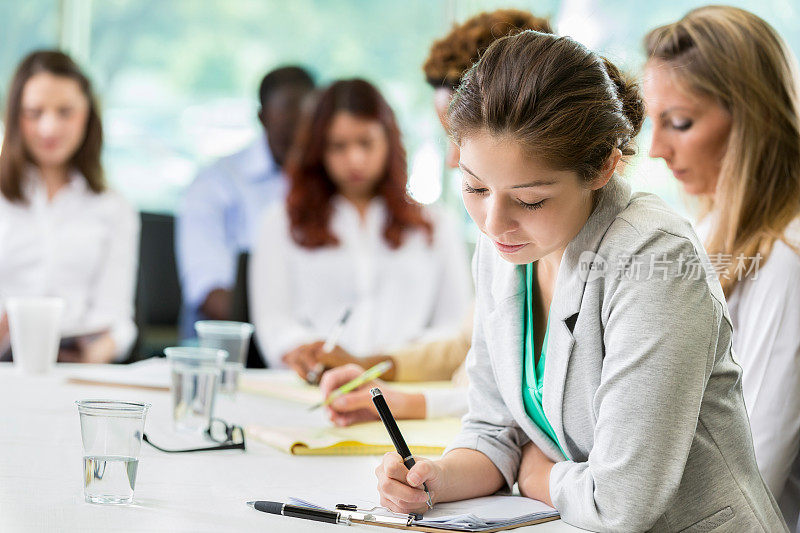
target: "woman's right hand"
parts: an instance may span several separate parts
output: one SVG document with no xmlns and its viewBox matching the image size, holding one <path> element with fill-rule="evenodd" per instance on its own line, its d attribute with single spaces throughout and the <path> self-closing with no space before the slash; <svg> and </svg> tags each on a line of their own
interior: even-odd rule
<svg viewBox="0 0 800 533">
<path fill-rule="evenodd" d="M 437 461 L 431 461 L 427 459 L 415 459 L 415 465 L 409 470 L 404 464 L 398 452 L 390 452 L 385 454 L 382 461 L 375 470 L 380 498 L 380 505 L 398 513 L 423 513 L 429 509 L 426 502 L 428 497 L 423 488 L 423 483 L 427 486 L 432 502 L 437 502 L 440 490 L 445 486 L 444 479 L 444 471 Z"/>
<path fill-rule="evenodd" d="M 323 344 L 323 341 L 317 341 L 317 342 L 301 345 L 284 354 L 282 358 L 283 362 L 289 367 L 296 372 L 301 379 L 307 379 L 308 373 L 317 366 L 317 361 L 315 353 Z"/>
<path fill-rule="evenodd" d="M 398 391 L 393 389 L 380 380 L 374 380 L 336 399 L 326 408 L 331 421 L 338 426 L 347 426 L 355 423 L 378 420 L 379 416 L 373 404 L 370 388 L 379 387 L 396 419 L 417 419 L 424 418 L 426 413 L 425 398 L 423 394 L 407 393 Z M 335 390 L 360 375 L 364 370 L 361 366 L 354 364 L 348 364 L 328 371 L 324 373 L 320 382 L 320 387 L 323 397 L 327 398 Z"/>
</svg>

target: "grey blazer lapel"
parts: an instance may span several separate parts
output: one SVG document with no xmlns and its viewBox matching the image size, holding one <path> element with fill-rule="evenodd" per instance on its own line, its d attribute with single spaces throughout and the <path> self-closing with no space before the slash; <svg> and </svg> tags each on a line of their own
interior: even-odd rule
<svg viewBox="0 0 800 533">
<path fill-rule="evenodd" d="M 494 308 L 487 317 L 484 329 L 489 353 L 493 355 L 495 373 L 498 380 L 506 385 L 500 389 L 506 403 L 513 414 L 523 410 L 521 393 L 522 381 L 521 371 L 522 367 L 523 329 L 523 302 L 525 294 L 524 281 L 524 268 L 499 259 L 496 263 L 497 269 L 492 281 L 492 294 L 494 302 Z"/>
<path fill-rule="evenodd" d="M 564 451 L 569 455 L 566 444 L 563 422 L 563 407 L 566 376 L 575 341 L 572 329 L 580 308 L 591 265 L 604 235 L 616 217 L 630 203 L 631 193 L 629 185 L 615 174 L 606 186 L 600 190 L 597 205 L 582 229 L 566 248 L 559 267 L 550 313 L 550 325 L 543 385 L 543 409 Z"/>
<path fill-rule="evenodd" d="M 484 331 L 488 351 L 493 359 L 493 368 L 496 380 L 502 384 L 499 388 L 504 401 L 519 426 L 544 453 L 554 460 L 558 460 L 561 454 L 551 441 L 532 421 L 525 411 L 522 396 L 523 348 L 524 348 L 523 309 L 525 293 L 524 280 L 524 266 L 512 265 L 497 257 L 495 264 L 496 268 L 491 289 L 495 307 L 487 316 Z"/>
</svg>

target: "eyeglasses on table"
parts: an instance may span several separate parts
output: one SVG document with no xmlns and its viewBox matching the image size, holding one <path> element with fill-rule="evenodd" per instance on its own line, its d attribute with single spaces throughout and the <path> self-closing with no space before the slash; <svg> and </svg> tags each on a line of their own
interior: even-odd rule
<svg viewBox="0 0 800 533">
<path fill-rule="evenodd" d="M 213 446 L 182 449 L 169 449 L 163 448 L 153 443 L 145 432 L 143 436 L 142 440 L 157 450 L 167 453 L 182 453 L 208 451 L 227 450 L 237 449 L 246 450 L 244 429 L 240 426 L 227 424 L 225 421 L 217 418 L 212 418 L 208 428 L 205 431 L 205 435 L 211 440 L 217 443 Z"/>
</svg>

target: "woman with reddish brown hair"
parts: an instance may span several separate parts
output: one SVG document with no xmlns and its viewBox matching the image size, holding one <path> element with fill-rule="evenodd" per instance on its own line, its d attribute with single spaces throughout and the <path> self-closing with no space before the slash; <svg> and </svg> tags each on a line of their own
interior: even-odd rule
<svg viewBox="0 0 800 533">
<path fill-rule="evenodd" d="M 352 311 L 338 342 L 346 351 L 362 357 L 411 341 L 451 334 L 457 330 L 471 299 L 466 250 L 453 218 L 414 202 L 407 194 L 406 155 L 393 111 L 375 87 L 362 79 L 337 81 L 322 93 L 300 129 L 286 169 L 291 184 L 286 202 L 267 211 L 254 248 L 250 271 L 252 312 L 259 344 L 270 367 L 290 366 L 304 376 L 317 364 L 315 353 L 346 310 Z"/>
</svg>

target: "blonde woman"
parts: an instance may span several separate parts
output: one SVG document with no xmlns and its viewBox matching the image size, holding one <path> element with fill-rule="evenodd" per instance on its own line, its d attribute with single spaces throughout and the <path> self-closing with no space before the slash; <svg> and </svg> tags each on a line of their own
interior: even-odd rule
<svg viewBox="0 0 800 533">
<path fill-rule="evenodd" d="M 732 343 L 736 360 L 742 367 L 743 394 L 748 411 L 759 470 L 792 528 L 797 523 L 800 498 L 800 307 L 800 220 L 800 133 L 797 85 L 792 74 L 796 64 L 779 36 L 765 21 L 746 11 L 732 7 L 712 6 L 693 10 L 677 22 L 650 31 L 645 40 L 648 57 L 644 86 L 647 108 L 654 130 L 650 156 L 664 159 L 687 193 L 699 198 L 702 206 L 698 227 L 726 295 L 734 332 Z"/>
</svg>

